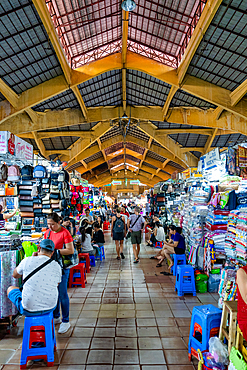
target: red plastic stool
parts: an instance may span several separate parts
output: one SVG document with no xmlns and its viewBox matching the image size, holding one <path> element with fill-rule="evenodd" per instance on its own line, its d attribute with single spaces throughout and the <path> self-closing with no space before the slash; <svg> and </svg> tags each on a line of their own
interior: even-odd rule
<svg viewBox="0 0 247 370">
<path fill-rule="evenodd" d="M 162 249 L 164 244 L 162 241 L 157 241 L 155 244 L 155 248 L 159 248 Z"/>
<path fill-rule="evenodd" d="M 85 283 L 87 283 L 86 276 L 85 267 L 84 263 L 79 263 L 79 264 L 75 266 L 70 269 L 69 286 L 70 289 L 73 286 L 80 286 L 83 288 L 85 288 Z"/>
<path fill-rule="evenodd" d="M 85 260 L 86 264 L 86 272 L 89 273 L 90 273 L 91 267 L 90 262 L 90 258 L 89 253 L 79 253 L 78 255 L 79 259 L 79 263 L 81 263 L 81 260 Z"/>
</svg>

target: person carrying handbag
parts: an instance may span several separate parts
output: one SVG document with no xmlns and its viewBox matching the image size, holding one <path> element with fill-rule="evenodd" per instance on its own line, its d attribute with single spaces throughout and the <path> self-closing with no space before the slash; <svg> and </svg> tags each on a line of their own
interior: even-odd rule
<svg viewBox="0 0 247 370">
<path fill-rule="evenodd" d="M 47 220 L 48 230 L 45 232 L 44 237 L 45 239 L 49 239 L 53 241 L 55 245 L 55 249 L 59 250 L 59 253 L 63 256 L 69 255 L 73 255 L 74 249 L 73 239 L 69 231 L 60 225 L 60 218 L 57 213 L 52 213 L 47 216 Z M 67 288 L 70 270 L 65 268 L 63 271 L 62 280 L 58 287 L 59 295 L 56 309 L 54 311 L 54 320 L 55 324 L 61 323 L 58 332 L 60 334 L 66 333 L 70 329 L 69 316 L 69 298 L 67 292 Z M 62 310 L 62 321 L 60 318 L 60 303 Z"/>
<path fill-rule="evenodd" d="M 129 231 L 131 234 L 131 241 L 133 248 L 134 257 L 135 257 L 134 263 L 138 263 L 139 262 L 139 258 L 141 239 L 143 229 L 145 229 L 146 223 L 145 219 L 140 214 L 140 207 L 136 206 L 135 209 L 134 214 L 130 215 L 129 219 L 128 220 L 128 227 Z"/>
</svg>

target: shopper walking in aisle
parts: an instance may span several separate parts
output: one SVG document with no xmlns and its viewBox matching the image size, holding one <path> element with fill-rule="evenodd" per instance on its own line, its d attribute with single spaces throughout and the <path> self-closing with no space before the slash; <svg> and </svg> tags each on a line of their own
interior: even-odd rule
<svg viewBox="0 0 247 370">
<path fill-rule="evenodd" d="M 15 269 L 12 276 L 17 279 L 21 278 L 26 279 L 34 270 L 43 265 L 39 270 L 27 279 L 23 286 L 23 291 L 21 292 L 19 288 L 15 286 L 10 286 L 7 291 L 8 297 L 17 308 L 21 315 L 30 316 L 38 316 L 46 314 L 53 311 L 57 305 L 58 295 L 58 284 L 61 282 L 62 272 L 60 265 L 55 261 L 51 259 L 55 246 L 52 240 L 42 240 L 40 243 L 40 251 L 31 257 L 26 257 Z"/>
<path fill-rule="evenodd" d="M 144 218 L 140 214 L 140 209 L 137 205 L 137 207 L 135 207 L 134 214 L 130 215 L 128 222 L 128 227 L 129 231 L 131 234 L 131 241 L 133 248 L 134 257 L 135 257 L 134 263 L 138 263 L 139 261 L 140 246 L 141 242 L 142 232 L 144 228 L 145 230 L 146 224 L 146 222 Z"/>
<path fill-rule="evenodd" d="M 69 231 L 60 225 L 60 219 L 57 213 L 53 213 L 47 216 L 47 224 L 49 229 L 45 233 L 44 238 L 49 239 L 53 241 L 55 245 L 55 249 L 58 249 L 61 255 L 69 255 L 74 253 L 73 239 Z M 69 276 L 70 269 L 64 269 L 61 282 L 58 287 L 59 295 L 56 309 L 54 311 L 54 318 L 55 324 L 61 323 L 58 332 L 61 334 L 67 332 L 70 327 L 69 318 L 69 298 L 67 292 L 67 287 Z M 60 303 L 62 310 L 62 320 L 61 322 L 60 315 Z"/>
<path fill-rule="evenodd" d="M 121 215 L 121 210 L 119 207 L 116 209 L 116 213 L 117 214 L 112 217 L 111 230 L 111 235 L 116 245 L 117 259 L 120 260 L 120 255 L 123 260 L 125 257 L 123 253 L 123 242 L 126 235 L 126 228 L 125 219 L 123 215 Z"/>
</svg>

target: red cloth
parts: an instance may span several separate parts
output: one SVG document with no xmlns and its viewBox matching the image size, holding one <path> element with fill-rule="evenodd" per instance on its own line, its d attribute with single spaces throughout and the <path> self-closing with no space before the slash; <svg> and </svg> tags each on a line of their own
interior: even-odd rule
<svg viewBox="0 0 247 370">
<path fill-rule="evenodd" d="M 244 301 L 237 286 L 238 301 L 237 310 L 237 318 L 239 326 L 243 334 L 244 339 L 247 340 L 247 305 Z M 242 268 L 245 272 L 247 275 L 247 266 L 242 267 Z"/>
<path fill-rule="evenodd" d="M 125 211 L 127 212 L 121 212 L 121 214 L 126 215 L 128 218 L 129 216 L 129 212 Z"/>
<path fill-rule="evenodd" d="M 54 242 L 55 246 L 55 249 L 63 249 L 65 244 L 72 242 L 73 242 L 73 238 L 68 230 L 63 227 L 62 227 L 60 231 L 56 233 L 52 231 L 50 233 L 49 239 L 50 239 Z M 44 237 L 46 239 L 48 239 L 48 235 L 50 230 L 49 229 L 45 232 Z"/>
</svg>

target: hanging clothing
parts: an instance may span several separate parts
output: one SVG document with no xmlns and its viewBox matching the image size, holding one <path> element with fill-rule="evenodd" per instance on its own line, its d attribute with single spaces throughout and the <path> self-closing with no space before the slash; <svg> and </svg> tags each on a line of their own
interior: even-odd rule
<svg viewBox="0 0 247 370">
<path fill-rule="evenodd" d="M 0 318 L 4 318 L 13 315 L 17 315 L 17 309 L 7 297 L 7 288 L 12 285 L 12 286 L 16 286 L 16 279 L 14 279 L 12 275 L 16 265 L 18 251 L 15 250 L 11 251 L 0 252 L 0 275 L 1 279 L 0 286 Z"/>
</svg>

